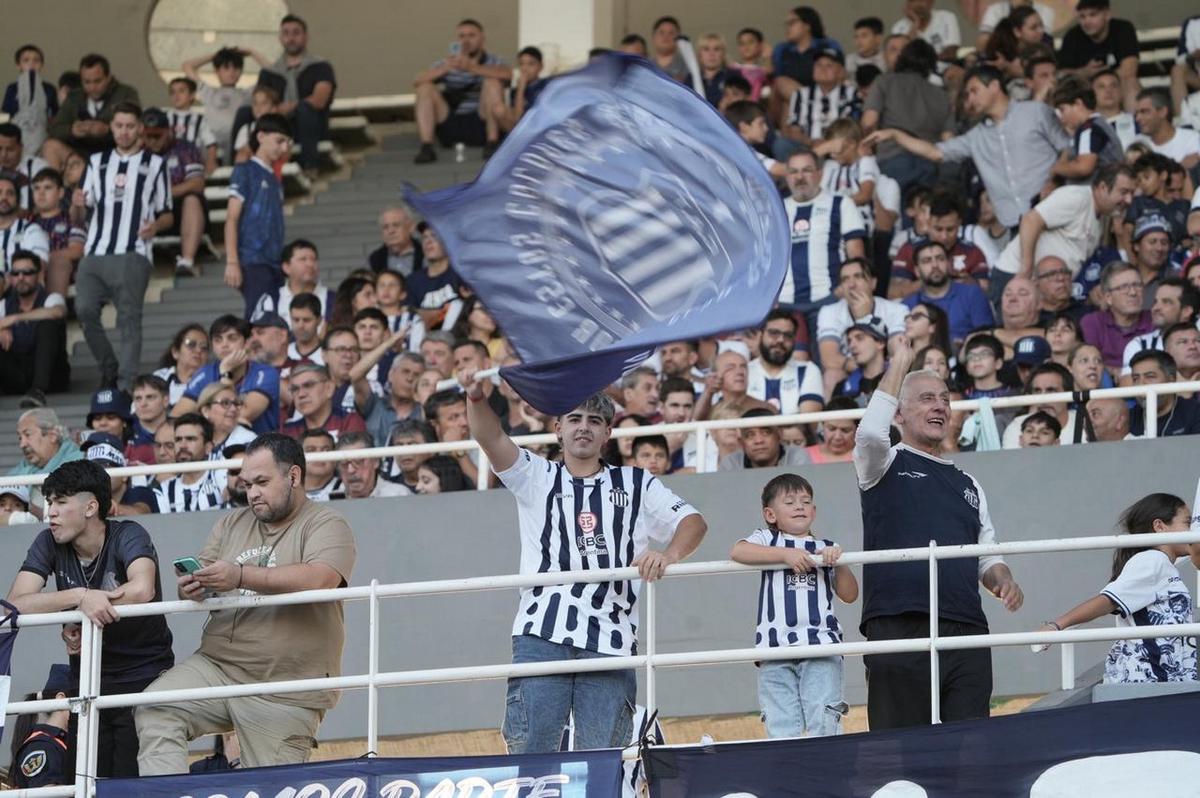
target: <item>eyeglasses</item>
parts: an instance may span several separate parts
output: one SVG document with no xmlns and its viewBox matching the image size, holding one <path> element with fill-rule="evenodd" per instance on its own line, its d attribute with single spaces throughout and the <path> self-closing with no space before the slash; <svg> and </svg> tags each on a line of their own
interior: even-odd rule
<svg viewBox="0 0 1200 798">
<path fill-rule="evenodd" d="M 35 276 L 39 274 L 39 270 L 23 270 L 13 269 L 10 273 L 15 276 Z"/>
<path fill-rule="evenodd" d="M 1140 293 L 1144 288 L 1144 284 L 1140 281 L 1136 282 L 1132 282 L 1119 285 L 1112 285 L 1105 290 L 1110 293 Z"/>
<path fill-rule="evenodd" d="M 334 354 L 340 355 L 349 354 L 359 354 L 362 350 L 358 347 L 353 347 L 342 346 L 338 347 L 332 347 L 326 350 Z"/>
<path fill-rule="evenodd" d="M 153 443 L 153 448 L 157 450 L 174 451 L 175 445 L 173 441 L 163 442 L 157 442 L 157 441 Z"/>
<path fill-rule="evenodd" d="M 187 349 L 206 351 L 209 349 L 208 343 L 204 341 L 193 339 L 185 339 L 182 343 L 183 347 Z"/>
<path fill-rule="evenodd" d="M 921 312 L 908 313 L 905 317 L 905 321 L 910 321 L 921 320 L 930 321 L 931 317 L 929 314 Z"/>
<path fill-rule="evenodd" d="M 763 329 L 763 336 L 767 338 L 789 338 L 793 337 L 793 333 L 789 330 L 783 330 L 768 328 Z"/>
<path fill-rule="evenodd" d="M 244 405 L 244 400 L 240 398 L 235 399 L 230 399 L 214 400 L 208 404 L 213 405 L 226 409 L 233 407 L 240 407 Z"/>
<path fill-rule="evenodd" d="M 1038 280 L 1061 279 L 1069 279 L 1071 275 L 1070 269 L 1062 268 L 1036 275 L 1035 279 Z"/>
</svg>

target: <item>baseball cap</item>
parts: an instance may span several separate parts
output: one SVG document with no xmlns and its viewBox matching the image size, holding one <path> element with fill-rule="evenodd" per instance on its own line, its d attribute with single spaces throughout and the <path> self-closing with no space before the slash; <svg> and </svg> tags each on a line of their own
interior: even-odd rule
<svg viewBox="0 0 1200 798">
<path fill-rule="evenodd" d="M 1038 366 L 1045 362 L 1052 355 L 1050 346 L 1046 339 L 1040 336 L 1025 336 L 1017 340 L 1014 349 L 1014 362 L 1021 365 Z"/>
<path fill-rule="evenodd" d="M 837 48 L 827 47 L 819 50 L 813 57 L 813 62 L 821 58 L 828 58 L 843 66 L 845 65 L 845 59 L 843 53 Z"/>
<path fill-rule="evenodd" d="M 0 496 L 6 495 L 10 495 L 15 497 L 22 502 L 28 507 L 30 503 L 30 494 L 28 486 L 20 485 L 15 486 L 10 486 L 0 487 Z"/>
<path fill-rule="evenodd" d="M 846 331 L 847 337 L 850 331 L 857 330 L 867 333 L 879 341 L 886 342 L 888 337 L 885 330 L 872 324 L 865 322 L 852 324 Z"/>
<path fill-rule="evenodd" d="M 282 329 L 286 331 L 290 329 L 286 321 L 278 314 L 273 311 L 264 311 L 255 315 L 251 320 L 251 328 L 267 328 L 272 327 Z"/>
<path fill-rule="evenodd" d="M 71 678 L 69 664 L 51 664 L 46 682 L 42 690 L 43 699 L 51 699 L 58 693 L 68 693 L 71 689 Z"/>
<path fill-rule="evenodd" d="M 84 446 L 86 460 L 108 467 L 124 467 L 127 463 L 123 453 L 121 441 L 111 434 L 105 433 L 93 433 L 87 440 Z"/>
<path fill-rule="evenodd" d="M 152 107 L 144 110 L 142 116 L 142 122 L 144 127 L 148 129 L 166 129 L 170 127 L 170 123 L 166 113 L 163 110 L 156 107 Z"/>
<path fill-rule="evenodd" d="M 1148 214 L 1137 218 L 1133 239 L 1136 242 L 1146 235 L 1153 232 L 1162 232 L 1170 236 L 1171 230 L 1168 222 L 1161 214 Z"/>
<path fill-rule="evenodd" d="M 102 414 L 114 414 L 126 421 L 131 420 L 130 405 L 130 399 L 124 392 L 116 389 L 106 388 L 98 391 L 93 395 L 86 423 L 90 426 L 94 416 Z"/>
</svg>

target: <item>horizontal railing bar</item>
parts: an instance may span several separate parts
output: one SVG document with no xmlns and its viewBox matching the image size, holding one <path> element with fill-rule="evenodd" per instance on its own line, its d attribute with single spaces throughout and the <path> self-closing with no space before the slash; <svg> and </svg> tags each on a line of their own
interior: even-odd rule
<svg viewBox="0 0 1200 798">
<path fill-rule="evenodd" d="M 688 433 L 718 429 L 736 429 L 818 423 L 824 421 L 862 418 L 865 409 L 838 411 L 823 411 L 764 417 L 695 421 L 613 429 L 612 436 L 618 438 L 663 434 Z M 338 462 L 349 459 L 376 459 L 414 454 L 433 454 L 479 449 L 476 441 L 469 439 L 461 441 L 453 441 L 314 453 L 305 456 L 311 462 Z M 130 466 L 107 469 L 111 476 L 136 476 L 201 472 L 218 469 L 236 469 L 241 467 L 241 457 L 188 463 Z M 1171 394 L 1200 392 L 1200 381 L 1192 381 L 1100 389 L 1090 392 L 1090 398 L 1134 398 L 1149 394 Z M 1073 401 L 1075 395 L 1070 392 L 1003 397 L 987 400 L 993 408 L 1023 407 L 1038 404 L 1055 404 Z M 18 485 L 40 485 L 46 474 L 23 476 L 0 476 L 0 487 Z M 514 442 L 521 446 L 550 444 L 558 440 L 552 433 L 513 437 Z M 976 411 L 985 400 L 961 400 L 951 403 L 952 410 Z"/>
</svg>

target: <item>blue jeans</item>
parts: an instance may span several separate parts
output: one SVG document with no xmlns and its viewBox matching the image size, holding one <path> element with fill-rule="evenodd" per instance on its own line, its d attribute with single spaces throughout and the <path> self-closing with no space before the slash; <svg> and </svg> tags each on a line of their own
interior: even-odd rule
<svg viewBox="0 0 1200 798">
<path fill-rule="evenodd" d="M 841 730 L 841 720 L 849 708 L 843 699 L 843 664 L 841 656 L 799 660 L 763 662 L 759 668 L 758 687 L 760 705 L 769 738 L 838 735 Z"/>
<path fill-rule="evenodd" d="M 635 672 L 631 669 L 625 670 L 515 678 L 509 678 L 504 722 L 502 730 L 510 754 L 554 752 L 558 750 L 564 729 L 572 712 L 575 719 L 575 750 L 620 747 L 627 745 L 632 735 L 632 722 L 637 685 Z M 552 642 L 531 635 L 513 636 L 513 664 L 596 658 L 607 656 Z"/>
</svg>

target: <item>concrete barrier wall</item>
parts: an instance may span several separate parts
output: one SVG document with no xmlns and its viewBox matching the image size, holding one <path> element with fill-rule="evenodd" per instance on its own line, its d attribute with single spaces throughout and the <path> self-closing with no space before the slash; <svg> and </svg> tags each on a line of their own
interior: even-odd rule
<svg viewBox="0 0 1200 798">
<path fill-rule="evenodd" d="M 1150 491 L 1175 492 L 1191 502 L 1200 470 L 1200 440 L 1179 438 L 1152 442 L 1133 442 L 961 456 L 961 465 L 982 481 L 1001 541 L 1111 534 L 1120 510 Z M 514 502 L 505 491 L 340 503 L 355 532 L 359 549 L 353 584 L 382 583 L 513 573 L 520 559 Z M 381 669 L 386 671 L 509 662 L 510 628 L 518 597 L 511 591 L 389 600 L 382 604 Z M 758 575 L 739 574 L 666 580 L 659 595 L 660 652 L 752 646 Z M 994 631 L 1025 631 L 1095 593 L 1106 581 L 1111 556 L 1107 551 L 1009 558 L 1027 597 L 1025 608 L 1011 617 L 991 598 L 983 598 Z M 448 685 L 392 688 L 381 691 L 381 734 L 405 734 L 499 726 L 505 686 L 499 681 Z M 761 522 L 757 496 L 774 471 L 668 478 L 667 483 L 704 513 L 711 529 L 694 560 L 725 559 L 732 543 Z M 660 670 L 659 701 L 664 714 L 674 716 L 756 711 L 755 669 L 753 664 Z M 851 551 L 861 549 L 860 508 L 852 465 L 834 464 L 802 469 L 817 489 L 818 531 Z M 1056 653 L 1036 655 L 1023 646 L 995 653 L 996 696 L 1049 692 L 1058 684 L 1059 665 Z M 57 629 L 29 629 L 20 634 L 13 662 L 13 696 L 41 687 L 48 662 L 66 661 Z M 143 516 L 164 563 L 199 550 L 218 514 Z M 321 728 L 323 740 L 365 736 L 365 691 L 348 692 Z M 367 670 L 367 605 L 357 601 L 346 606 L 348 630 L 343 672 L 361 673 Z M 0 540 L 0 561 L 15 573 L 36 528 L 28 526 L 10 528 Z M 178 659 L 195 650 L 204 615 L 172 616 Z M 848 700 L 857 704 L 866 700 L 862 660 L 846 661 Z M 1076 662 L 1081 672 L 1097 662 L 1106 645 L 1095 644 L 1079 648 Z M 858 639 L 858 605 L 838 609 L 849 640 Z M 1183 565 L 1187 581 L 1195 584 L 1191 565 Z"/>
</svg>

